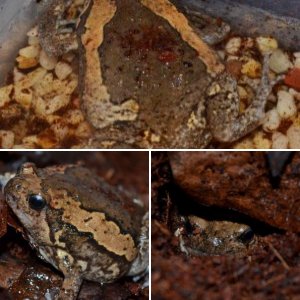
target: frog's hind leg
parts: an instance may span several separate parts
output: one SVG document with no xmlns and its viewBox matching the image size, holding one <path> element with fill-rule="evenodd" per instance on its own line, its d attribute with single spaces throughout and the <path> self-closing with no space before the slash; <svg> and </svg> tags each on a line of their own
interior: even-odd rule
<svg viewBox="0 0 300 300">
<path fill-rule="evenodd" d="M 66 276 L 64 280 L 59 294 L 57 298 L 57 300 L 73 300 L 77 299 L 77 296 L 79 292 L 82 282 L 82 280 L 80 276 L 76 276 L 76 274 L 73 274 L 73 276 Z"/>
<path fill-rule="evenodd" d="M 268 97 L 272 90 L 273 86 L 283 79 L 279 76 L 275 81 L 270 81 L 269 74 L 269 54 L 264 56 L 262 76 L 261 82 L 254 100 L 248 108 L 243 113 L 239 114 L 240 101 L 237 89 L 237 81 L 229 74 L 225 72 L 219 78 L 209 89 L 209 98 L 207 102 L 207 109 L 208 121 L 210 129 L 214 138 L 221 142 L 233 142 L 241 138 L 254 130 L 261 124 L 265 114 L 265 108 Z"/>
<path fill-rule="evenodd" d="M 229 34 L 231 30 L 230 26 L 226 23 L 221 20 L 213 18 L 207 15 L 202 11 L 201 12 L 192 10 L 187 7 L 184 7 L 185 14 L 191 23 L 196 33 L 200 36 L 202 40 L 210 46 L 214 46 L 225 40 L 225 39 Z"/>
<path fill-rule="evenodd" d="M 74 50 L 78 48 L 78 45 L 76 31 L 76 27 L 78 20 L 65 20 L 63 16 L 67 9 L 74 2 L 71 0 L 54 0 L 44 14 L 40 17 L 38 32 L 41 45 L 44 50 L 48 55 L 53 56 L 59 56 L 71 50 Z"/>
</svg>

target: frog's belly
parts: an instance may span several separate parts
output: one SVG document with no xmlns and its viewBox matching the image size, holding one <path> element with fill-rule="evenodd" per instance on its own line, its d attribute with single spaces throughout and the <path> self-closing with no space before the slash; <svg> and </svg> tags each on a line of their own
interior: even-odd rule
<svg viewBox="0 0 300 300">
<path fill-rule="evenodd" d="M 100 50 L 104 81 L 111 96 L 112 102 L 119 104 L 129 99 L 135 99 L 140 105 L 139 118 L 139 126 L 146 130 L 150 128 L 158 135 L 173 137 L 177 128 L 187 122 L 193 110 L 195 110 L 208 84 L 209 79 L 206 74 L 206 68 L 197 56 L 196 52 L 184 42 L 176 31 L 167 22 L 156 15 L 135 0 L 117 1 L 118 7 L 117 12 L 113 19 L 105 28 L 105 38 Z"/>
</svg>

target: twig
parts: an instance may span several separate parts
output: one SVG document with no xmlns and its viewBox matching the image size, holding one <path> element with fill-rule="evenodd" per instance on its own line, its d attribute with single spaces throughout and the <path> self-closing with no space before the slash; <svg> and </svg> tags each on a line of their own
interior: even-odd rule
<svg viewBox="0 0 300 300">
<path fill-rule="evenodd" d="M 270 242 L 267 242 L 268 245 L 273 252 L 275 256 L 279 259 L 283 266 L 286 270 L 290 270 L 290 267 L 281 255 L 274 247 Z"/>
</svg>

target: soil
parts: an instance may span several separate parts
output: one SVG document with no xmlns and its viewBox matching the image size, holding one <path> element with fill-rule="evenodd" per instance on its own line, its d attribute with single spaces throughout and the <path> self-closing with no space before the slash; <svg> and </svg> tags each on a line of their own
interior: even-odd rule
<svg viewBox="0 0 300 300">
<path fill-rule="evenodd" d="M 148 152 L 76 152 L 1 152 L 0 159 L 0 174 L 15 171 L 23 162 L 30 161 L 36 163 L 38 167 L 42 167 L 60 164 L 81 163 L 89 168 L 94 170 L 100 176 L 113 185 L 121 186 L 135 195 L 145 203 L 146 207 L 148 206 Z M 12 299 L 16 300 L 31 299 L 44 299 L 45 291 L 57 290 L 61 285 L 63 278 L 61 274 L 54 269 L 48 264 L 39 259 L 36 252 L 30 248 L 28 242 L 22 235 L 22 228 L 18 226 L 11 212 L 7 219 L 4 213 L 5 207 L 0 207 L 1 226 L 4 220 L 9 224 L 13 224 L 13 228 L 9 226 L 6 235 L 1 230 L 0 251 L 0 299 Z M 105 299 L 148 299 L 149 295 L 149 291 L 147 285 L 147 274 L 135 282 L 129 277 L 124 278 L 114 283 L 101 286 L 100 284 L 84 281 L 78 299 L 82 300 Z"/>
<path fill-rule="evenodd" d="M 152 157 L 152 299 L 273 299 L 300 299 L 300 235 L 294 227 L 282 229 L 281 223 L 271 222 L 273 226 L 268 223 L 269 218 L 257 220 L 255 213 L 247 214 L 247 209 L 241 213 L 234 209 L 223 199 L 218 207 L 217 195 L 222 195 L 224 199 L 230 191 L 248 184 L 244 176 L 234 176 L 224 188 L 219 178 L 225 177 L 229 170 L 236 174 L 243 171 L 248 162 L 246 157 L 251 157 L 251 172 L 248 176 L 255 174 L 261 175 L 251 189 L 251 192 L 260 191 L 261 187 L 260 180 L 266 184 L 269 174 L 268 166 L 265 162 L 265 152 L 197 152 L 179 153 L 153 152 Z M 245 256 L 189 256 L 179 251 L 178 240 L 174 235 L 174 225 L 179 215 L 188 212 L 208 218 L 236 219 L 251 226 L 257 236 L 257 242 L 250 247 Z M 258 208 L 265 211 L 267 216 L 277 213 L 292 213 L 299 220 L 296 209 L 292 212 L 288 204 L 297 197 L 296 189 L 292 194 L 288 189 L 294 185 L 294 181 L 299 182 L 300 175 L 294 173 L 292 177 L 289 170 L 295 170 L 298 164 L 299 155 L 296 153 L 283 170 L 279 187 L 271 187 L 265 188 L 266 197 L 277 194 L 284 196 L 287 204 L 285 209 L 275 211 L 268 201 Z M 195 194 L 186 194 L 189 189 L 186 185 L 184 192 L 175 182 L 172 173 L 170 162 L 172 155 L 176 156 L 185 155 L 192 160 L 193 155 L 198 156 L 198 160 L 202 162 L 202 172 L 199 171 L 200 163 L 188 166 L 188 159 L 182 161 L 182 167 L 186 166 L 185 175 L 195 179 L 198 171 L 198 177 L 207 183 L 206 189 L 202 182 L 198 179 L 198 192 L 203 194 L 195 200 Z M 208 172 L 208 170 L 216 170 L 219 165 L 223 165 L 222 172 Z M 207 199 L 212 199 L 216 196 L 213 207 Z M 249 207 L 249 211 L 255 211 L 253 202 Z M 179 184 L 183 182 L 176 180 Z"/>
</svg>

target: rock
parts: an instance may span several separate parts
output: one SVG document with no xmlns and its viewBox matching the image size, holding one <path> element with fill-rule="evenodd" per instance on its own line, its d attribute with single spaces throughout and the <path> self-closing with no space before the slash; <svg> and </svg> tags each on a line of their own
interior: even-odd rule
<svg viewBox="0 0 300 300">
<path fill-rule="evenodd" d="M 229 54 L 233 55 L 237 53 L 240 49 L 242 43 L 242 39 L 239 37 L 234 37 L 229 40 L 225 47 L 226 52 Z"/>
<path fill-rule="evenodd" d="M 300 127 L 298 127 L 294 125 L 292 125 L 287 131 L 287 137 L 289 141 L 290 148 L 293 149 L 300 149 Z"/>
<path fill-rule="evenodd" d="M 40 54 L 39 62 L 41 66 L 45 69 L 49 71 L 54 69 L 57 63 L 57 58 L 55 57 L 51 57 L 47 55 L 45 51 L 42 50 Z"/>
<path fill-rule="evenodd" d="M 274 132 L 272 136 L 272 149 L 288 149 L 289 141 L 287 137 L 287 136 L 280 132 Z"/>
<path fill-rule="evenodd" d="M 265 54 L 273 52 L 274 50 L 278 48 L 278 43 L 276 39 L 269 37 L 258 37 L 257 39 L 256 37 L 256 42 L 259 49 L 261 53 L 261 54 Z"/>
<path fill-rule="evenodd" d="M 275 227 L 295 232 L 300 232 L 300 205 L 299 196 L 300 168 L 300 153 L 295 153 L 292 161 L 287 167 L 282 177 L 281 183 L 279 189 L 274 189 L 271 184 L 269 176 L 269 171 L 266 165 L 266 158 L 264 152 L 212 152 L 206 151 L 204 152 L 170 152 L 169 155 L 173 175 L 178 185 L 193 199 L 201 204 L 236 210 L 253 218 L 259 220 Z"/>
<path fill-rule="evenodd" d="M 279 74 L 286 72 L 292 65 L 292 64 L 287 54 L 281 50 L 279 49 L 278 49 L 274 51 L 270 58 L 270 69 L 276 73 Z"/>
<path fill-rule="evenodd" d="M 279 127 L 281 120 L 281 119 L 278 113 L 277 109 L 272 109 L 266 113 L 266 116 L 263 123 L 263 127 L 264 131 L 269 132 L 271 132 L 275 130 Z"/>
<path fill-rule="evenodd" d="M 284 81 L 286 85 L 295 89 L 299 91 L 300 91 L 300 68 L 293 68 L 286 76 Z"/>
<path fill-rule="evenodd" d="M 297 114 L 297 109 L 293 95 L 285 91 L 279 91 L 277 95 L 278 97 L 277 109 L 279 116 L 283 119 L 289 118 Z"/>
</svg>

